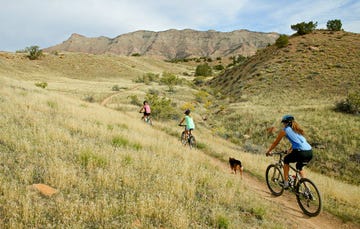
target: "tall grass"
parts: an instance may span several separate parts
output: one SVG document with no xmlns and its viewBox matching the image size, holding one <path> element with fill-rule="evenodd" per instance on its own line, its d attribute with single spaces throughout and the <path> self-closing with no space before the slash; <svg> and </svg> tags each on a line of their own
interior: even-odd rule
<svg viewBox="0 0 360 229">
<path fill-rule="evenodd" d="M 179 144 L 178 139 L 145 125 L 139 120 L 124 113 L 113 111 L 95 104 L 83 106 L 83 102 L 57 95 L 22 82 L 1 78 L 2 83 L 0 108 L 2 111 L 0 124 L 2 128 L 0 145 L 1 155 L 0 180 L 1 227 L 12 228 L 66 227 L 71 228 L 129 228 L 133 227 L 154 228 L 206 228 L 269 227 L 274 224 L 287 225 L 279 219 L 272 217 L 265 209 L 273 208 L 270 204 L 259 200 L 240 180 L 209 163 L 199 151 L 173 147 Z M 50 197 L 43 197 L 29 187 L 35 183 L 45 183 L 59 190 L 57 195 Z M 280 211 L 275 207 L 274 212 Z"/>
</svg>

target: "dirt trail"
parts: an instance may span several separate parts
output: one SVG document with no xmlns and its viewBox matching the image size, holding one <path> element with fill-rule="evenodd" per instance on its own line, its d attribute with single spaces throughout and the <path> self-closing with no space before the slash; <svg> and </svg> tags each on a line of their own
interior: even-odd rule
<svg viewBox="0 0 360 229">
<path fill-rule="evenodd" d="M 247 185 L 249 189 L 256 193 L 262 198 L 275 204 L 283 206 L 282 217 L 286 217 L 289 221 L 289 224 L 293 225 L 294 228 L 304 228 L 321 229 L 325 228 L 329 229 L 333 228 L 340 229 L 338 228 L 355 229 L 359 229 L 359 226 L 355 225 L 351 223 L 345 223 L 336 217 L 326 212 L 322 211 L 318 216 L 314 217 L 309 217 L 304 214 L 298 205 L 294 194 L 288 192 L 284 192 L 284 194 L 278 197 L 272 196 L 265 182 L 259 180 L 250 174 L 249 175 L 245 170 L 242 181 Z M 216 159 L 206 155 L 213 164 L 224 170 L 224 172 L 230 173 L 230 168 L 227 163 L 224 163 Z"/>
<path fill-rule="evenodd" d="M 107 103 L 114 97 L 124 92 L 122 91 L 118 92 L 117 92 L 109 96 L 102 100 L 102 103 L 101 101 L 100 105 L 105 106 L 106 106 Z M 137 86 L 133 87 L 126 90 L 133 90 L 138 88 L 141 86 Z"/>
<path fill-rule="evenodd" d="M 102 106 L 106 106 L 106 105 L 112 98 L 113 97 L 119 94 L 120 94 L 120 92 L 116 92 L 118 93 L 115 93 L 107 97 L 100 103 Z"/>
</svg>

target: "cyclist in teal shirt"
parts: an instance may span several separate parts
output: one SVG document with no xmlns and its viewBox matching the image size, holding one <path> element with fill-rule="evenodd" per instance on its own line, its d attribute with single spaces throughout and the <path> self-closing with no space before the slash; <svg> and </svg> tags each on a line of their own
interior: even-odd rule
<svg viewBox="0 0 360 229">
<path fill-rule="evenodd" d="M 283 137 L 285 137 L 291 142 L 291 147 L 288 151 L 289 155 L 288 153 L 284 158 L 284 188 L 288 188 L 289 185 L 287 180 L 289 172 L 289 163 L 296 162 L 296 167 L 300 172 L 300 176 L 304 178 L 305 174 L 302 169 L 305 163 L 309 162 L 313 158 L 312 148 L 310 144 L 306 140 L 304 136 L 304 131 L 300 127 L 298 123 L 297 123 L 292 115 L 284 115 L 281 122 L 285 127 L 280 131 L 276 139 L 270 147 L 266 153 L 267 156 L 271 155 L 271 151 L 275 148 Z"/>
<path fill-rule="evenodd" d="M 191 131 L 195 129 L 195 125 L 193 120 L 191 116 L 190 115 L 190 110 L 188 109 L 184 112 L 185 116 L 180 122 L 179 125 L 181 125 L 185 120 L 186 128 L 185 128 L 187 136 L 191 135 Z"/>
</svg>

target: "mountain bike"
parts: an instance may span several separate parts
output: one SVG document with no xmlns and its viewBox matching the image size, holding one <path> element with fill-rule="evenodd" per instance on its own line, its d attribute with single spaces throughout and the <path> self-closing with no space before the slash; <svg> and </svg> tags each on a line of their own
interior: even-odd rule
<svg viewBox="0 0 360 229">
<path fill-rule="evenodd" d="M 180 137 L 181 142 L 185 147 L 186 143 L 187 145 L 188 143 L 190 148 L 195 148 L 196 146 L 196 140 L 195 138 L 191 133 L 189 134 L 186 133 L 186 125 L 178 125 L 180 126 L 184 126 L 185 128 L 185 129 L 181 134 L 181 139 Z"/>
<path fill-rule="evenodd" d="M 144 122 L 150 125 L 152 125 L 152 121 L 150 116 L 146 116 L 145 118 L 144 116 Z"/>
<path fill-rule="evenodd" d="M 152 125 L 152 121 L 150 116 L 143 116 L 143 118 L 142 118 L 144 122 L 150 125 Z M 140 112 L 138 113 L 142 113 L 144 112 Z"/>
<path fill-rule="evenodd" d="M 300 171 L 294 167 L 290 165 L 290 170 L 296 173 L 293 175 L 289 175 L 288 179 L 289 183 L 289 190 L 294 193 L 295 193 L 298 205 L 305 214 L 312 217 L 317 216 L 321 211 L 322 205 L 322 201 L 320 193 L 314 182 L 307 178 L 300 178 Z M 284 185 L 283 169 L 284 163 L 283 159 L 286 154 L 286 151 L 282 151 L 280 152 L 273 152 L 272 155 L 279 155 L 279 159 L 278 162 L 269 165 L 266 170 L 266 182 L 268 187 L 273 195 L 278 196 L 282 195 L 284 191 L 283 183 Z"/>
</svg>

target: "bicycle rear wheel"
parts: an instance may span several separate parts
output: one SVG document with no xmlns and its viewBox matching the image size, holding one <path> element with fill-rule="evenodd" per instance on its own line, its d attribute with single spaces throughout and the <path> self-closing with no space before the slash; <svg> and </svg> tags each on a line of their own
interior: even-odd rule
<svg viewBox="0 0 360 229">
<path fill-rule="evenodd" d="M 145 117 L 144 120 L 147 124 L 152 125 L 152 121 L 151 121 L 150 117 Z"/>
<path fill-rule="evenodd" d="M 283 175 L 281 169 L 276 165 L 272 164 L 268 166 L 266 170 L 266 182 L 269 189 L 273 195 L 278 196 L 282 195 L 284 189 L 282 185 L 284 181 Z"/>
<path fill-rule="evenodd" d="M 187 137 L 185 132 L 184 130 L 181 134 L 181 139 L 180 139 L 182 144 L 185 145 L 187 144 Z"/>
<path fill-rule="evenodd" d="M 298 204 L 304 213 L 309 216 L 313 217 L 318 215 L 321 211 L 322 206 L 322 202 L 319 190 L 318 189 L 314 183 L 310 180 L 306 178 L 302 178 L 299 182 L 296 189 L 296 196 Z"/>
<path fill-rule="evenodd" d="M 196 142 L 195 137 L 191 135 L 189 138 L 189 144 L 190 148 L 195 148 L 196 146 Z"/>
</svg>

